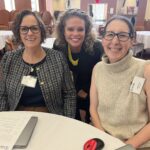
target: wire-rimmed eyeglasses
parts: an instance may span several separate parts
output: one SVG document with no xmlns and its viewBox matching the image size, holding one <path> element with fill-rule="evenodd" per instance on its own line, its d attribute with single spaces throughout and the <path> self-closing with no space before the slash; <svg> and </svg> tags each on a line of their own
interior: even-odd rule
<svg viewBox="0 0 150 150">
<path fill-rule="evenodd" d="M 34 25 L 29 27 L 27 26 L 20 26 L 20 33 L 22 34 L 26 34 L 30 31 L 29 30 L 33 33 L 36 34 L 40 32 L 40 29 L 38 25 Z"/>
<path fill-rule="evenodd" d="M 113 40 L 113 39 L 116 35 L 119 40 L 120 41 L 124 42 L 128 40 L 131 36 L 131 34 L 127 32 L 121 32 L 117 33 L 109 31 L 106 31 L 106 33 L 105 31 L 103 35 L 104 39 L 105 39 L 109 41 Z"/>
</svg>

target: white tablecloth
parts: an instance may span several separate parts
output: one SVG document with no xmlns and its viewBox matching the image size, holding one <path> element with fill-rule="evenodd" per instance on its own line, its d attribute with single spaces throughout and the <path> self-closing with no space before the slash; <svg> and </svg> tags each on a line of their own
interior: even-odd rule
<svg viewBox="0 0 150 150">
<path fill-rule="evenodd" d="M 139 31 L 135 32 L 137 33 L 137 42 L 145 44 L 144 45 L 144 49 L 150 48 L 150 31 Z"/>
<path fill-rule="evenodd" d="M 11 37 L 13 35 L 12 31 L 0 30 L 0 49 L 4 48 L 6 39 L 9 37 Z"/>
<path fill-rule="evenodd" d="M 114 150 L 126 144 L 123 143 L 123 142 L 101 131 L 90 125 L 81 122 L 76 120 L 61 116 L 47 113 L 29 112 L 20 112 L 14 111 L 16 112 L 0 112 L 0 117 L 3 116 L 14 116 L 23 117 L 28 114 L 31 115 L 38 116 L 38 121 L 33 133 L 33 134 L 30 140 L 28 147 L 23 150 L 83 150 L 83 146 L 86 141 L 92 138 L 99 138 L 103 140 L 106 146 L 102 149 L 105 150 Z"/>
</svg>

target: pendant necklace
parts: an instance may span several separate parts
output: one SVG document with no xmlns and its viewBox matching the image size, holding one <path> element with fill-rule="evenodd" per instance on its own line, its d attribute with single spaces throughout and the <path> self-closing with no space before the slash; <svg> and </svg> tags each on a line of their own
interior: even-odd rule
<svg viewBox="0 0 150 150">
<path fill-rule="evenodd" d="M 79 59 L 73 60 L 70 47 L 68 45 L 68 56 L 69 60 L 73 66 L 77 66 L 79 61 Z"/>
</svg>

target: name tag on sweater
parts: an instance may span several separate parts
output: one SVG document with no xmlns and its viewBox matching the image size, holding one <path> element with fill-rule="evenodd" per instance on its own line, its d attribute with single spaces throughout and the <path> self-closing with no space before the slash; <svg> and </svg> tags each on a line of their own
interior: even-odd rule
<svg viewBox="0 0 150 150">
<path fill-rule="evenodd" d="M 35 88 L 36 82 L 37 82 L 37 78 L 30 75 L 26 76 L 23 76 L 21 83 L 21 84 L 26 86 L 29 87 Z"/>
<path fill-rule="evenodd" d="M 144 84 L 145 80 L 146 79 L 136 76 L 135 76 L 130 87 L 130 92 L 137 93 L 135 94 L 140 94 Z"/>
</svg>

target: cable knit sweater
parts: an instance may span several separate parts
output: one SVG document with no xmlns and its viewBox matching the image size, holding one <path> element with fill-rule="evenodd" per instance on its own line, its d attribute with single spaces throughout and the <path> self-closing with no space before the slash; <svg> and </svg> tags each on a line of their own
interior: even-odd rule
<svg viewBox="0 0 150 150">
<path fill-rule="evenodd" d="M 132 81 L 135 76 L 144 77 L 144 66 L 147 62 L 144 60 L 142 60 L 132 57 L 132 52 L 130 51 L 125 58 L 124 58 L 118 62 L 111 64 L 108 63 L 108 58 L 109 57 L 105 56 L 102 58 L 102 62 L 99 62 L 94 68 L 94 74 L 95 74 L 94 78 L 96 86 L 98 92 L 98 96 L 99 102 L 98 111 L 101 121 L 102 126 L 107 132 L 116 137 L 122 140 L 125 140 L 133 136 L 148 123 L 149 120 L 148 115 L 148 111 L 146 97 L 143 87 L 140 94 L 136 94 L 129 91 Z M 150 146 L 150 142 L 147 142 L 145 146 L 145 147 Z"/>
</svg>

